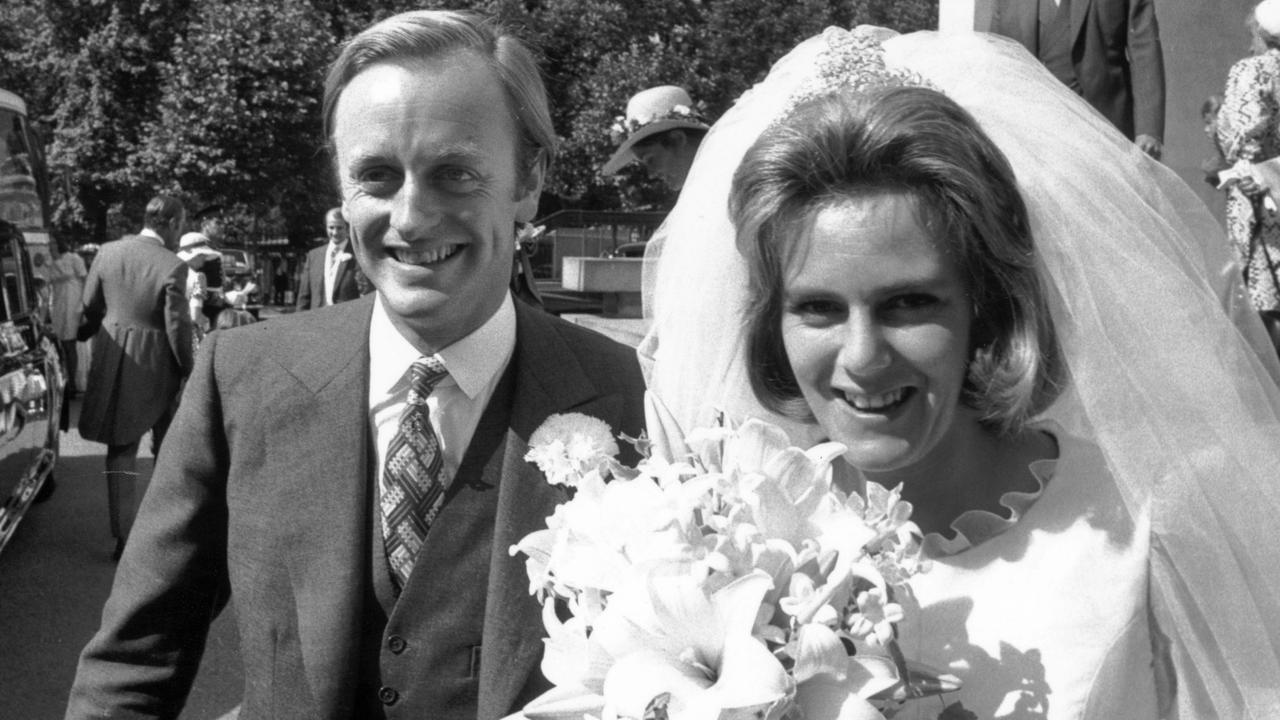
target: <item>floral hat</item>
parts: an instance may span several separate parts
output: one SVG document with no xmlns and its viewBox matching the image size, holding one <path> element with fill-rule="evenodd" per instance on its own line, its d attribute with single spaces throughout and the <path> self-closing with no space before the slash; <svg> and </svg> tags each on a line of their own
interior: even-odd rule
<svg viewBox="0 0 1280 720">
<path fill-rule="evenodd" d="M 665 131 L 684 128 L 706 130 L 710 127 L 686 90 L 678 86 L 666 85 L 645 89 L 632 96 L 628 102 L 625 116 L 617 116 L 610 130 L 610 136 L 614 143 L 620 143 L 619 147 L 602 168 L 602 174 L 614 175 L 635 157 L 631 148 L 643 139 Z"/>
<path fill-rule="evenodd" d="M 1254 8 L 1254 18 L 1260 28 L 1269 35 L 1280 36 L 1280 0 L 1263 0 Z"/>
<path fill-rule="evenodd" d="M 196 232 L 189 232 L 181 236 L 179 243 L 178 257 L 185 262 L 198 255 L 205 255 L 213 257 L 220 257 L 221 255 L 218 251 L 212 248 L 210 239 L 202 233 Z"/>
</svg>

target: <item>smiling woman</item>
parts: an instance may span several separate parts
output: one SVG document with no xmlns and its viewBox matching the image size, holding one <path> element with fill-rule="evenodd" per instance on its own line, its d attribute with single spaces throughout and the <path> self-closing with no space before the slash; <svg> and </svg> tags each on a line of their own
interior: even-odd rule
<svg viewBox="0 0 1280 720">
<path fill-rule="evenodd" d="M 865 26 L 849 32 L 833 28 L 799 46 L 709 131 L 676 208 L 651 244 L 647 302 L 653 330 L 641 348 L 651 354 L 650 390 L 672 413 L 654 436 L 680 437 L 710 423 L 714 413 L 786 421 L 798 444 L 830 439 L 848 446 L 839 482 L 849 491 L 901 483 L 934 569 L 911 579 L 897 638 L 907 656 L 955 673 L 962 686 L 949 696 L 980 717 L 1034 717 L 1046 720 L 1180 717 L 1265 717 L 1280 713 L 1280 558 L 1268 533 L 1280 508 L 1280 448 L 1280 370 L 1259 322 L 1244 307 L 1240 278 L 1214 220 L 1172 173 L 1143 154 L 1016 44 L 980 34 L 895 33 Z M 916 703 L 894 716 L 933 719 L 938 711 Z"/>
<path fill-rule="evenodd" d="M 1060 364 L 1053 327 L 1033 264 L 1025 210 L 1016 191 L 1011 170 L 990 141 L 974 133 L 963 112 L 938 101 L 935 92 L 916 88 L 893 87 L 856 94 L 836 93 L 801 104 L 781 123 L 765 132 L 737 169 L 729 211 L 739 230 L 737 242 L 746 257 L 753 300 L 747 335 L 751 384 L 763 403 L 799 419 L 814 419 L 830 438 L 847 445 L 846 460 L 862 474 L 890 488 L 904 482 L 904 497 L 916 506 L 916 520 L 925 531 L 946 531 L 960 514 L 977 509 L 999 513 L 1004 493 L 1036 489 L 1029 462 L 1055 456 L 1053 438 L 1025 427 L 1025 420 L 1055 398 Z M 992 478 L 991 466 L 1020 469 Z M 963 148 L 945 155 L 938 148 Z"/>
</svg>

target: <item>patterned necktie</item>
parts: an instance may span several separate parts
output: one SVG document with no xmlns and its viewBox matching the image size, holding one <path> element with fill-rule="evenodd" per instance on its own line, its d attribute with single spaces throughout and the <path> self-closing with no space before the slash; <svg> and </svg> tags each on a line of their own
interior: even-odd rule
<svg viewBox="0 0 1280 720">
<path fill-rule="evenodd" d="M 443 458 L 439 441 L 430 425 L 427 398 L 437 383 L 449 375 L 443 364 L 436 356 L 419 358 L 411 367 L 411 386 L 399 426 L 388 448 L 383 477 L 381 500 L 385 549 L 398 589 L 404 587 L 431 523 L 442 505 L 446 488 L 446 478 L 442 477 Z"/>
</svg>

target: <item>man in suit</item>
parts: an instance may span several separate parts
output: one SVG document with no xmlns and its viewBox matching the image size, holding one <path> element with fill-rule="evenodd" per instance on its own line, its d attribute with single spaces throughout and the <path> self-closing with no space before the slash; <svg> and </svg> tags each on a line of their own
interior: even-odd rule
<svg viewBox="0 0 1280 720">
<path fill-rule="evenodd" d="M 300 283 L 296 304 L 298 310 L 312 309 L 354 299 L 361 295 L 359 279 L 360 271 L 351 252 L 349 240 L 349 226 L 343 216 L 341 208 L 335 207 L 326 212 L 326 230 L 328 241 L 325 245 L 313 249 L 308 253 L 305 267 Z"/>
<path fill-rule="evenodd" d="M 1162 154 L 1165 106 L 1165 86 L 1164 67 L 1154 0 L 995 0 L 991 31 L 1017 40 L 1040 59 L 1053 74 L 1077 92 L 1144 151 L 1158 160 Z"/>
<path fill-rule="evenodd" d="M 186 221 L 184 207 L 178 199 L 160 194 L 147 204 L 142 232 L 103 245 L 88 274 L 83 293 L 83 322 L 79 332 L 82 340 L 94 339 L 92 355 L 78 429 L 84 439 L 107 444 L 106 475 L 111 533 L 117 541 L 113 557 L 119 557 L 131 528 L 136 503 L 136 456 L 141 438 L 150 430 L 153 434 L 153 447 L 158 449 L 167 429 L 184 378 L 191 367 L 192 329 L 186 294 L 188 267 L 173 251 Z"/>
<path fill-rule="evenodd" d="M 212 335 L 204 344 L 115 580 L 101 628 L 82 654 L 66 717 L 174 717 L 195 676 L 208 626 L 229 597 L 234 597 L 246 680 L 240 717 L 244 720 L 379 718 L 499 719 L 548 687 L 538 670 L 544 631 L 522 559 L 509 554 L 510 545 L 541 526 L 565 495 L 523 459 L 531 433 L 552 413 L 585 412 L 632 436 L 643 428 L 643 382 L 632 350 L 514 300 L 508 290 L 516 225 L 531 220 L 556 140 L 534 56 L 502 27 L 470 14 L 421 10 L 395 16 L 356 35 L 334 62 L 326 82 L 325 119 L 355 253 L 377 290 L 369 297 Z"/>
</svg>

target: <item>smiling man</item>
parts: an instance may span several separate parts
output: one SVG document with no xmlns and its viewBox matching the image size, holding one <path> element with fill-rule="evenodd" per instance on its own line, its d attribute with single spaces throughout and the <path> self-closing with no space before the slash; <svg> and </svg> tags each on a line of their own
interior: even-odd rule
<svg viewBox="0 0 1280 720">
<path fill-rule="evenodd" d="M 531 433 L 553 412 L 583 412 L 633 436 L 642 430 L 643 384 L 632 350 L 512 300 L 508 290 L 517 225 L 531 220 L 555 143 L 540 77 L 529 51 L 497 25 L 470 14 L 423 11 L 394 16 L 354 37 L 332 67 L 326 87 L 325 118 L 353 254 L 377 290 L 361 299 L 212 336 L 206 341 L 117 575 L 101 628 L 82 656 L 67 717 L 172 717 L 178 713 L 195 673 L 208 626 L 229 595 L 235 599 L 246 681 L 241 718 L 500 718 L 548 687 L 537 668 L 542 651 L 541 609 L 530 596 L 524 565 L 507 548 L 544 523 L 562 497 L 523 457 Z"/>
</svg>

